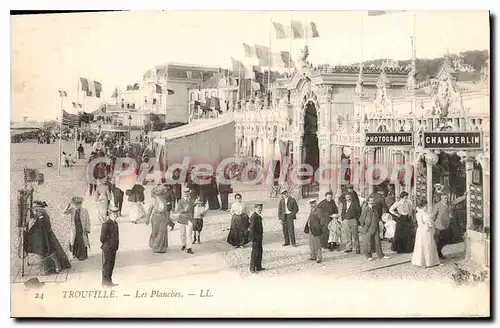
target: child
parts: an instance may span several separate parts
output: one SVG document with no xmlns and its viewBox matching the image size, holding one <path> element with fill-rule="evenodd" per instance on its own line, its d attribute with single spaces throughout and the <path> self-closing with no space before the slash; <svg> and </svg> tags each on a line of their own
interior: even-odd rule
<svg viewBox="0 0 500 328">
<path fill-rule="evenodd" d="M 203 218 L 205 215 L 208 209 L 208 202 L 206 202 L 206 206 L 203 206 L 203 201 L 198 197 L 195 202 L 194 212 L 193 217 L 193 233 L 194 235 L 193 244 L 197 242 L 200 244 L 200 234 L 202 230 L 203 226 Z"/>
<path fill-rule="evenodd" d="M 328 228 L 330 232 L 328 242 L 330 251 L 332 251 L 335 249 L 340 252 L 340 248 L 342 229 L 341 223 L 339 220 L 337 215 L 333 214 L 332 216 L 333 218 L 330 223 L 329 222 Z"/>
<path fill-rule="evenodd" d="M 385 234 L 384 237 L 390 241 L 392 243 L 393 238 L 395 233 L 396 222 L 393 219 L 392 215 L 389 213 L 384 213 L 382 216 L 382 220 L 384 223 L 385 230 Z"/>
</svg>

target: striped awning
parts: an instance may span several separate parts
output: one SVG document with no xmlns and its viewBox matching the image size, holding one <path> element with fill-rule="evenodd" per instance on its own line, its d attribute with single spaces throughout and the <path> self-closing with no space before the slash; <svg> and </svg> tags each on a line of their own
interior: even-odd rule
<svg viewBox="0 0 500 328">
<path fill-rule="evenodd" d="M 75 114 L 71 114 L 63 110 L 63 113 L 62 124 L 65 125 L 72 127 L 76 127 L 79 126 L 80 120 L 79 115 Z"/>
</svg>

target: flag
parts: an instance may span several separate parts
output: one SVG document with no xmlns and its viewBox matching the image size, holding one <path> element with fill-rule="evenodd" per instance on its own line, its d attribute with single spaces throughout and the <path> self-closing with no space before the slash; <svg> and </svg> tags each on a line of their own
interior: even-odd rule
<svg viewBox="0 0 500 328">
<path fill-rule="evenodd" d="M 244 56 L 247 57 L 254 57 L 255 55 L 253 50 L 252 47 L 244 43 L 243 42 L 244 52 Z"/>
<path fill-rule="evenodd" d="M 274 22 L 273 23 L 275 30 L 277 40 L 278 39 L 285 39 L 290 37 L 289 33 L 283 24 Z"/>
<path fill-rule="evenodd" d="M 284 67 L 287 68 L 292 67 L 294 64 L 292 60 L 291 61 L 291 56 L 290 52 L 286 51 L 281 51 L 280 56 L 284 64 Z"/>
<path fill-rule="evenodd" d="M 305 28 L 304 30 L 304 25 L 299 21 L 292 21 L 291 23 L 291 27 L 293 38 L 294 39 L 300 39 L 305 38 L 305 36 L 309 37 L 316 38 L 320 36 L 319 33 L 317 26 L 315 22 L 310 22 L 306 24 Z"/>
<path fill-rule="evenodd" d="M 162 88 L 159 84 L 155 84 L 155 93 L 160 94 L 162 94 Z"/>
<path fill-rule="evenodd" d="M 396 10 L 392 11 L 368 11 L 368 16 L 380 16 L 388 14 L 397 13 L 405 12 L 405 10 Z"/>
<path fill-rule="evenodd" d="M 303 38 L 305 37 L 304 28 L 303 30 L 303 25 L 300 21 L 296 21 L 292 20 L 291 23 L 292 38 L 294 39 Z"/>
<path fill-rule="evenodd" d="M 60 97 L 67 97 L 67 92 L 63 90 L 58 90 Z"/>
<path fill-rule="evenodd" d="M 319 33 L 317 28 L 316 23 L 312 22 L 310 22 L 308 26 L 311 32 L 310 34 L 312 38 L 314 38 L 319 37 Z"/>
<path fill-rule="evenodd" d="M 80 120 L 79 115 L 67 113 L 64 109 L 63 112 L 62 125 L 67 125 L 71 127 L 75 127 L 80 125 L 79 124 Z"/>
<path fill-rule="evenodd" d="M 100 98 L 100 97 L 102 90 L 102 86 L 100 82 L 84 78 L 80 78 L 81 88 L 82 91 L 85 91 L 87 96 L 91 97 L 96 96 L 94 97 Z"/>
<path fill-rule="evenodd" d="M 268 59 L 270 51 L 268 47 L 259 45 L 255 45 L 255 54 L 258 59 Z"/>
<path fill-rule="evenodd" d="M 368 11 L 368 16 L 379 16 L 384 15 L 388 12 L 384 11 Z"/>
<path fill-rule="evenodd" d="M 264 67 L 269 67 L 271 66 L 270 59 L 270 50 L 268 47 L 260 45 L 255 45 L 255 52 L 256 56 L 259 60 L 259 66 Z"/>
<path fill-rule="evenodd" d="M 231 57 L 233 76 L 233 77 L 244 78 L 245 76 L 245 68 L 242 62 Z"/>
</svg>

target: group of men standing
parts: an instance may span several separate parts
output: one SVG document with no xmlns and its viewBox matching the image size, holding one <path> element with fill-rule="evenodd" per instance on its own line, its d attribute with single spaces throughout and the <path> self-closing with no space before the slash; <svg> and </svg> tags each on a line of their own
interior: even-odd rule
<svg viewBox="0 0 500 328">
<path fill-rule="evenodd" d="M 376 252 L 378 258 L 389 258 L 383 254 L 380 241 L 380 230 L 379 223 L 385 207 L 385 199 L 378 191 L 368 197 L 366 206 L 361 207 L 360 200 L 352 185 L 347 185 L 346 190 L 339 199 L 340 212 L 330 190 L 325 195 L 325 199 L 318 203 L 316 199 L 309 200 L 310 210 L 307 222 L 304 231 L 309 236 L 310 260 L 316 260 L 319 264 L 322 260 L 321 248 L 331 248 L 332 235 L 338 234 L 334 229 L 339 229 L 342 235 L 342 239 L 345 244 L 345 253 L 355 252 L 361 254 L 360 239 L 360 232 L 362 236 L 363 248 L 367 260 L 372 260 L 372 252 Z M 295 230 L 294 221 L 299 211 L 297 201 L 289 195 L 287 190 L 281 190 L 282 197 L 278 207 L 278 217 L 282 224 L 284 240 L 283 246 L 296 246 Z M 332 220 L 336 220 L 337 225 L 331 224 Z"/>
</svg>

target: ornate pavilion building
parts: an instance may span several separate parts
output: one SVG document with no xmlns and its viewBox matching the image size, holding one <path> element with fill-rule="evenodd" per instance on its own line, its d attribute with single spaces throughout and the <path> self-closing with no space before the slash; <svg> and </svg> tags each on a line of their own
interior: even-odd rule
<svg viewBox="0 0 500 328">
<path fill-rule="evenodd" d="M 304 186 L 298 186 L 288 181 L 281 187 L 277 182 L 268 187 L 275 192 L 282 187 L 288 188 L 296 197 L 323 196 L 327 190 L 332 190 L 337 198 L 342 194 L 344 185 L 350 182 L 361 197 L 367 197 L 374 189 L 374 184 L 382 186 L 398 195 L 403 190 L 408 191 L 414 201 L 418 197 L 426 198 L 430 210 L 437 192 L 436 184 L 444 185 L 451 190 L 452 199 L 465 199 L 464 209 L 466 220 L 468 255 L 483 263 L 489 262 L 490 166 L 489 130 L 490 126 L 489 66 L 482 69 L 480 81 L 461 81 L 448 56 L 436 77 L 427 81 L 416 83 L 416 61 L 406 68 L 386 64 L 381 67 L 332 66 L 326 65 L 312 68 L 305 55 L 297 64 L 294 75 L 274 82 L 270 102 L 267 97 L 245 100 L 235 105 L 236 151 L 239 156 L 255 158 L 279 171 L 288 158 L 289 164 L 308 163 L 315 171 L 320 166 L 334 169 L 323 172 L 323 181 L 313 181 Z M 341 162 L 345 163 L 343 169 L 338 169 Z M 371 177 L 373 181 L 367 181 L 366 177 Z"/>
</svg>

